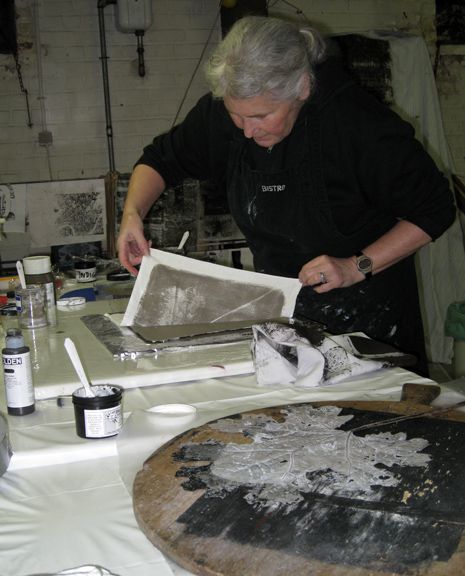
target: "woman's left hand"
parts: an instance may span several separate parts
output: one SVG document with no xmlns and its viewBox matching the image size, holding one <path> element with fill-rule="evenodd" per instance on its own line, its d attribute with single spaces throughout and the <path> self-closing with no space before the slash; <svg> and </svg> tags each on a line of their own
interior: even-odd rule
<svg viewBox="0 0 465 576">
<path fill-rule="evenodd" d="M 347 258 L 336 258 L 325 255 L 321 255 L 311 260 L 304 265 L 300 271 L 298 277 L 303 286 L 312 286 L 317 293 L 324 293 L 336 288 L 347 287 L 361 281 L 365 278 L 364 274 L 359 271 L 356 266 L 355 256 Z"/>
<path fill-rule="evenodd" d="M 406 220 L 400 220 L 393 227 L 374 242 L 361 248 L 362 252 L 371 258 L 373 262 L 373 274 L 377 274 L 416 252 L 420 248 L 430 242 L 432 238 L 418 226 Z M 347 287 L 365 280 L 365 275 L 357 269 L 355 254 L 347 258 L 339 258 L 321 255 L 307 262 L 301 269 L 298 277 L 303 286 L 313 286 L 315 292 L 324 293 L 336 288 Z"/>
</svg>

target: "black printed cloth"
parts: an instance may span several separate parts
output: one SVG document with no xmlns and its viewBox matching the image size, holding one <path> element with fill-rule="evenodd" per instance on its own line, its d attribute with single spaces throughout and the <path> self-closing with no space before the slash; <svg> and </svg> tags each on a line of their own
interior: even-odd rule
<svg viewBox="0 0 465 576">
<path fill-rule="evenodd" d="M 392 366 L 410 366 L 416 361 L 413 356 L 400 352 L 391 346 L 371 339 L 362 333 L 334 335 L 325 332 L 322 326 L 315 323 L 290 325 L 270 322 L 253 326 L 252 351 L 258 385 L 263 386 L 282 386 L 313 387 L 338 383 L 350 377 Z"/>
</svg>

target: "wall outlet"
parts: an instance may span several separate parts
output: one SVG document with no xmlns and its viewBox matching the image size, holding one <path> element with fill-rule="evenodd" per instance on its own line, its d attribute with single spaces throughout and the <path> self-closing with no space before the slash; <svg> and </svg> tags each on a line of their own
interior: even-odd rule
<svg viewBox="0 0 465 576">
<path fill-rule="evenodd" d="M 38 141 L 39 145 L 43 146 L 47 146 L 52 144 L 53 142 L 53 136 L 52 132 L 45 130 L 38 133 Z"/>
</svg>

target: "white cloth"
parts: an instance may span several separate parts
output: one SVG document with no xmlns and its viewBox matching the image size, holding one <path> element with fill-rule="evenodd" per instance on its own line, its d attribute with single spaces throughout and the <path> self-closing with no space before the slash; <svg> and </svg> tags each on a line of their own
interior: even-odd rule
<svg viewBox="0 0 465 576">
<path fill-rule="evenodd" d="M 385 35 L 374 34 L 374 36 L 389 41 L 392 64 L 391 69 L 395 104 L 392 108 L 415 127 L 417 138 L 448 178 L 454 170 L 452 161 L 444 131 L 439 100 L 429 53 L 423 37 L 387 34 Z M 465 260 L 464 241 L 458 216 L 453 225 L 436 241 L 424 247 L 418 252 L 416 261 L 424 324 L 427 355 L 430 361 L 436 363 L 450 363 L 453 352 L 453 339 L 445 336 L 444 327 L 448 304 L 465 299 L 465 283 L 455 279 L 465 278 Z"/>
<path fill-rule="evenodd" d="M 281 386 L 312 387 L 324 385 L 335 384 L 350 377 L 359 375 L 382 368 L 383 362 L 376 360 L 361 358 L 352 344 L 349 334 L 325 337 L 319 345 L 313 345 L 305 338 L 298 335 L 294 328 L 285 325 L 272 323 L 253 326 L 254 339 L 253 344 L 253 352 L 257 381 L 259 386 Z M 358 336 L 365 336 L 359 332 Z"/>
</svg>

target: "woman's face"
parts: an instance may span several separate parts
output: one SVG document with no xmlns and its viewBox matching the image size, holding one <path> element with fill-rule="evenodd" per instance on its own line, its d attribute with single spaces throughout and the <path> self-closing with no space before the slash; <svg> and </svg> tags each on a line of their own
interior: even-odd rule
<svg viewBox="0 0 465 576">
<path fill-rule="evenodd" d="M 260 146 L 268 148 L 283 140 L 291 131 L 306 97 L 298 100 L 277 100 L 267 96 L 262 95 L 251 98 L 245 99 L 236 99 L 225 96 L 224 101 L 225 107 L 235 125 L 242 130 L 246 138 L 251 138 Z"/>
</svg>

